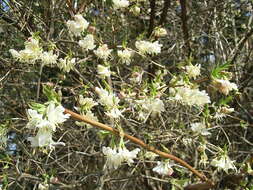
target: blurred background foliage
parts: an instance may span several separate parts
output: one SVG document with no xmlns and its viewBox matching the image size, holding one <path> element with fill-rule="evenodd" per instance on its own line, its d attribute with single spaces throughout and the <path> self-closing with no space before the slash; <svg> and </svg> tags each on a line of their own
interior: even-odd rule
<svg viewBox="0 0 253 190">
<path fill-rule="evenodd" d="M 193 64 L 201 62 L 203 79 L 202 85 L 208 85 L 211 69 L 228 62 L 231 66 L 228 70 L 234 73 L 234 80 L 238 85 L 240 94 L 232 98 L 228 104 L 237 111 L 231 116 L 221 121 L 218 128 L 207 141 L 221 147 L 228 145 L 231 158 L 239 163 L 236 168 L 243 168 L 248 163 L 252 164 L 253 138 L 253 60 L 252 51 L 253 17 L 252 0 L 230 0 L 222 1 L 214 0 L 210 1 L 206 0 L 191 1 L 181 0 L 159 0 L 131 1 L 133 5 L 138 5 L 141 9 L 140 15 L 136 15 L 128 10 L 115 12 L 110 8 L 112 1 L 92 0 L 0 0 L 0 122 L 7 139 L 7 145 L 1 148 L 0 186 L 4 189 L 38 189 L 40 184 L 50 184 L 50 189 L 113 189 L 148 189 L 156 190 L 183 189 L 183 184 L 196 182 L 196 178 L 185 169 L 179 168 L 172 177 L 161 177 L 152 172 L 152 162 L 147 162 L 143 159 L 137 163 L 138 167 L 129 167 L 125 165 L 118 170 L 109 174 L 103 173 L 103 165 L 105 161 L 100 151 L 105 142 L 101 141 L 96 129 L 81 128 L 75 125 L 73 121 L 69 121 L 57 132 L 56 136 L 63 138 L 67 145 L 63 147 L 56 147 L 55 151 L 47 152 L 37 151 L 30 147 L 26 139 L 29 134 L 25 128 L 26 120 L 26 111 L 29 102 L 37 101 L 42 102 L 47 101 L 42 92 L 37 100 L 36 97 L 39 77 L 41 81 L 40 85 L 46 84 L 54 87 L 56 91 L 61 91 L 63 98 L 62 105 L 73 110 L 79 93 L 83 93 L 89 96 L 93 96 L 94 85 L 97 85 L 96 67 L 99 62 L 95 59 L 85 60 L 87 55 L 82 52 L 75 41 L 69 37 L 67 30 L 66 23 L 75 13 L 82 13 L 94 28 L 91 28 L 101 42 L 106 43 L 112 48 L 127 42 L 127 47 L 134 47 L 135 39 L 144 37 L 148 39 L 156 26 L 162 26 L 168 31 L 168 35 L 160 40 L 163 45 L 162 53 L 151 58 L 174 74 L 182 72 L 177 67 L 185 64 L 190 60 Z M 123 121 L 124 125 L 129 126 L 128 132 L 140 138 L 145 140 L 159 148 L 166 147 L 169 152 L 182 158 L 214 180 L 219 182 L 215 189 L 252 189 L 252 173 L 243 172 L 243 178 L 238 179 L 239 174 L 228 178 L 223 172 L 217 172 L 211 165 L 204 166 L 199 164 L 198 137 L 194 136 L 185 128 L 185 124 L 194 119 L 196 115 L 196 110 L 168 104 L 166 112 L 163 116 L 163 124 L 152 121 L 145 123 Z M 24 48 L 24 43 L 34 32 L 39 36 L 44 47 L 48 47 L 51 42 L 56 44 L 59 57 L 71 54 L 81 60 L 74 70 L 67 74 L 54 67 L 45 66 L 42 75 L 39 74 L 40 66 L 21 63 L 12 59 L 9 52 L 10 48 L 19 49 Z M 146 66 L 145 62 L 135 59 L 131 66 L 123 65 L 117 66 L 117 59 L 112 59 L 112 70 L 121 73 L 122 78 L 112 77 L 114 90 L 119 93 L 132 68 L 141 68 L 153 74 L 159 69 L 155 66 Z M 100 121 L 106 123 L 104 115 L 98 108 L 97 113 Z M 221 99 L 221 95 L 211 94 L 213 102 Z M 182 143 L 188 139 L 192 139 L 191 143 Z M 164 78 L 168 82 L 171 77 Z"/>
</svg>

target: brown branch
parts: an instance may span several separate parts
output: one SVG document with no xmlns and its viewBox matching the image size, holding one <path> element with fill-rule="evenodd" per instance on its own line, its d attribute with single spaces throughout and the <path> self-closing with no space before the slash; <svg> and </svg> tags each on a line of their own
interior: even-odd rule
<svg viewBox="0 0 253 190">
<path fill-rule="evenodd" d="M 235 64 L 234 63 L 240 52 L 249 38 L 253 35 L 253 27 L 249 32 L 245 34 L 244 38 L 242 39 L 236 47 L 235 49 L 235 53 L 234 53 L 230 62 L 231 64 Z"/>
<path fill-rule="evenodd" d="M 179 158 L 173 155 L 158 150 L 152 146 L 148 145 L 141 140 L 137 138 L 132 136 L 125 133 L 123 134 L 118 131 L 118 130 L 101 123 L 96 121 L 94 121 L 86 117 L 73 112 L 71 110 L 65 109 L 65 114 L 70 114 L 72 118 L 82 121 L 100 129 L 105 130 L 111 132 L 116 135 L 120 136 L 124 135 L 123 136 L 134 143 L 139 145 L 144 148 L 155 153 L 164 158 L 167 158 L 173 160 L 183 166 L 187 168 L 193 173 L 197 176 L 202 180 L 207 182 L 211 184 L 213 184 L 212 182 L 207 179 L 207 177 L 199 172 L 187 163 Z"/>
<path fill-rule="evenodd" d="M 165 0 L 164 2 L 164 6 L 162 12 L 160 20 L 159 25 L 161 25 L 165 24 L 167 15 L 168 13 L 168 9 L 171 3 L 171 1 L 169 0 Z"/>
<path fill-rule="evenodd" d="M 189 38 L 189 33 L 187 25 L 187 13 L 186 4 L 186 0 L 180 0 L 181 9 L 181 13 L 182 27 L 183 34 L 184 40 L 185 45 L 187 49 L 187 54 L 190 55 L 191 51 L 190 43 Z"/>
</svg>

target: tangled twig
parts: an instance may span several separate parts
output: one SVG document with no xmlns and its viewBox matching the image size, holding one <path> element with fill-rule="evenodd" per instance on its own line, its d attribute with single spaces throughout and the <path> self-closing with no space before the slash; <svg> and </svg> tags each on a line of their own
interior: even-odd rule
<svg viewBox="0 0 253 190">
<path fill-rule="evenodd" d="M 114 133 L 115 135 L 122 136 L 122 135 L 134 143 L 139 145 L 144 148 L 155 153 L 164 158 L 167 158 L 173 160 L 183 166 L 187 168 L 193 173 L 201 179 L 201 180 L 206 181 L 212 185 L 213 183 L 209 180 L 207 178 L 204 174 L 202 174 L 195 169 L 183 160 L 171 154 L 166 153 L 159 150 L 154 147 L 149 145 L 145 143 L 141 140 L 137 138 L 132 136 L 125 133 L 123 134 L 118 131 L 118 130 L 101 123 L 96 121 L 94 121 L 84 116 L 82 116 L 76 113 L 71 111 L 72 110 L 65 109 L 65 113 L 68 114 L 70 114 L 73 119 L 79 120 L 84 122 L 101 129 L 104 130 Z"/>
</svg>

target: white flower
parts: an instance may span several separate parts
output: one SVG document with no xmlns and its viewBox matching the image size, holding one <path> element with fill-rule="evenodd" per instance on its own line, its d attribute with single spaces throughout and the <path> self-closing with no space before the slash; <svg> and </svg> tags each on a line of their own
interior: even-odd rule
<svg viewBox="0 0 253 190">
<path fill-rule="evenodd" d="M 200 91 L 199 89 L 191 89 L 188 87 L 179 87 L 172 89 L 171 87 L 170 92 L 171 94 L 175 96 L 171 99 L 174 100 L 179 101 L 183 104 L 191 106 L 196 105 L 201 107 L 208 103 L 211 103 L 210 98 L 206 92 L 205 91 L 205 90 Z"/>
<path fill-rule="evenodd" d="M 173 173 L 174 172 L 169 163 L 170 162 L 162 162 L 158 161 L 157 164 L 157 166 L 151 170 L 161 175 L 166 175 L 171 176 Z"/>
<path fill-rule="evenodd" d="M 54 64 L 58 61 L 57 60 L 58 55 L 52 53 L 54 52 L 52 51 L 48 52 L 43 52 L 41 56 L 41 59 L 44 65 L 53 64 Z"/>
<path fill-rule="evenodd" d="M 136 16 L 139 16 L 141 10 L 139 6 L 135 5 L 136 6 L 131 6 L 130 11 L 131 12 Z"/>
<path fill-rule="evenodd" d="M 195 78 L 200 75 L 200 69 L 201 65 L 199 64 L 196 65 L 195 66 L 193 65 L 189 65 L 185 67 L 186 71 L 187 74 L 189 78 L 197 79 Z"/>
<path fill-rule="evenodd" d="M 78 42 L 81 47 L 85 50 L 92 50 L 96 47 L 94 43 L 94 39 L 93 35 L 89 34 L 82 40 L 78 40 L 80 41 Z"/>
<path fill-rule="evenodd" d="M 143 41 L 136 41 L 135 45 L 136 47 L 140 52 L 140 53 L 145 54 L 157 54 L 161 52 L 161 50 L 162 44 L 160 44 L 158 43 L 160 42 L 156 41 L 152 43 L 153 42 Z"/>
<path fill-rule="evenodd" d="M 110 67 L 107 67 L 102 65 L 98 65 L 97 67 L 97 71 L 101 78 L 110 77 L 111 74 Z"/>
<path fill-rule="evenodd" d="M 156 116 L 156 115 L 161 113 L 161 112 L 165 111 L 164 105 L 163 101 L 158 98 L 147 98 L 149 99 L 140 100 L 136 100 L 137 104 L 141 105 L 142 109 L 144 109 L 145 112 L 149 112 L 153 115 L 151 116 Z M 145 117 L 148 115 L 143 113 L 142 114 L 144 115 L 140 117 Z"/>
<path fill-rule="evenodd" d="M 9 50 L 13 57 L 21 61 L 22 62 L 30 62 L 32 63 L 39 59 L 42 53 L 41 48 L 39 46 L 39 42 L 38 40 L 31 37 L 25 42 L 25 49 L 19 51 L 19 52 L 13 49 L 11 49 Z"/>
<path fill-rule="evenodd" d="M 67 21 L 67 26 L 70 31 L 76 36 L 80 36 L 83 31 L 88 28 L 89 23 L 84 19 L 82 15 L 78 14 L 80 15 L 75 15 L 74 17 L 74 21 L 72 20 Z"/>
<path fill-rule="evenodd" d="M 49 121 L 43 118 L 43 115 L 38 113 L 36 110 L 28 109 L 27 112 L 29 121 L 26 126 L 26 127 L 31 129 L 34 128 L 34 129 L 37 128 L 42 128 L 50 125 Z"/>
<path fill-rule="evenodd" d="M 156 27 L 154 31 L 154 36 L 159 37 L 163 37 L 167 35 L 167 30 L 165 28 L 157 27 Z"/>
<path fill-rule="evenodd" d="M 99 58 L 102 59 L 106 60 L 110 55 L 110 54 L 112 50 L 108 48 L 107 44 L 104 44 L 100 46 L 96 49 L 98 50 L 94 50 L 95 55 Z"/>
<path fill-rule="evenodd" d="M 107 106 L 108 110 L 112 109 L 113 108 L 117 107 L 117 106 L 119 102 L 120 101 L 118 97 L 116 97 L 113 93 L 109 92 L 106 90 L 96 87 L 95 90 L 98 94 L 100 99 L 99 98 L 99 103 L 105 106 Z"/>
<path fill-rule="evenodd" d="M 231 159 L 226 155 L 224 155 L 219 158 L 221 159 L 214 158 L 211 163 L 211 165 L 215 166 L 216 167 L 220 170 L 221 169 L 225 171 L 227 174 L 229 169 L 236 170 L 236 168 L 233 163 L 235 161 L 231 161 Z"/>
<path fill-rule="evenodd" d="M 123 49 L 125 50 L 118 50 L 117 53 L 120 58 L 122 62 L 128 65 L 129 65 L 131 61 L 131 57 L 133 53 L 133 52 L 127 49 Z"/>
<path fill-rule="evenodd" d="M 103 147 L 102 150 L 103 154 L 107 157 L 106 163 L 106 167 L 109 169 L 116 169 L 120 166 L 123 161 L 123 159 L 121 155 L 119 154 L 118 153 L 116 149 L 112 149 L 109 147 Z"/>
<path fill-rule="evenodd" d="M 20 53 L 14 49 L 10 49 L 9 52 L 11 53 L 12 57 L 18 59 L 20 57 Z"/>
<path fill-rule="evenodd" d="M 85 106 L 86 109 L 89 110 L 93 107 L 97 105 L 98 105 L 98 103 L 93 101 L 93 99 L 91 98 L 83 98 L 83 95 L 79 95 L 79 103 L 81 106 Z"/>
<path fill-rule="evenodd" d="M 139 153 L 140 149 L 138 148 L 135 149 L 131 151 L 127 150 L 129 149 L 123 148 L 119 148 L 118 150 L 118 154 L 120 155 L 122 160 L 127 162 L 128 164 L 129 165 L 135 161 L 132 160 L 136 158 L 138 153 Z"/>
<path fill-rule="evenodd" d="M 237 85 L 234 83 L 229 82 L 231 81 L 219 79 L 215 79 L 214 82 L 213 81 L 215 87 L 222 93 L 226 95 L 228 95 L 229 92 L 233 90 L 238 90 Z"/>
<path fill-rule="evenodd" d="M 229 114 L 233 112 L 234 112 L 234 108 L 226 107 L 228 106 L 224 106 L 219 108 L 218 108 L 216 112 L 215 113 L 214 118 L 219 119 L 217 120 L 222 120 L 222 118 L 226 117 L 228 113 Z"/>
<path fill-rule="evenodd" d="M 117 108 L 113 108 L 111 109 L 105 113 L 108 117 L 113 118 L 120 118 L 118 117 L 122 116 L 121 111 Z"/>
<path fill-rule="evenodd" d="M 127 150 L 129 149 L 123 148 L 118 148 L 118 152 L 117 149 L 112 149 L 109 147 L 103 147 L 102 150 L 104 155 L 107 157 L 106 166 L 109 169 L 117 169 L 122 163 L 123 162 L 127 162 L 128 164 L 129 165 L 135 161 L 132 160 L 136 158 L 138 153 L 140 150 L 141 149 L 137 148 L 131 151 Z"/>
<path fill-rule="evenodd" d="M 31 146 L 34 147 L 38 147 L 51 146 L 54 141 L 52 139 L 52 129 L 51 129 L 47 127 L 44 127 L 39 129 L 37 135 L 34 137 L 28 137 L 28 141 L 32 142 L 31 143 Z"/>
<path fill-rule="evenodd" d="M 71 59 L 67 57 L 63 58 L 65 59 L 60 58 L 59 61 L 58 63 L 57 61 L 57 66 L 62 70 L 65 72 L 69 72 L 70 70 L 74 69 L 74 65 L 76 64 L 76 59 L 74 58 Z"/>
<path fill-rule="evenodd" d="M 47 116 L 48 120 L 50 123 L 53 131 L 55 131 L 57 125 L 62 123 L 66 121 L 69 117 L 71 115 L 67 114 L 64 114 L 65 109 L 60 105 L 59 104 L 56 108 L 55 105 L 55 104 L 51 102 L 47 108 L 46 111 Z"/>
<path fill-rule="evenodd" d="M 191 130 L 196 133 L 198 133 L 204 136 L 210 135 L 212 133 L 208 132 L 207 128 L 206 130 L 206 125 L 203 123 L 198 122 L 196 123 L 192 123 L 191 126 Z"/>
<path fill-rule="evenodd" d="M 113 8 L 116 9 L 125 8 L 129 6 L 129 1 L 127 0 L 112 0 L 113 2 Z"/>
</svg>

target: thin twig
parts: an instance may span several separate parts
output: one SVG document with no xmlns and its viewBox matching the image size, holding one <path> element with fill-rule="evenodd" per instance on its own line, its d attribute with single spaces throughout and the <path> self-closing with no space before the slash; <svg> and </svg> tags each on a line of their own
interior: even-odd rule
<svg viewBox="0 0 253 190">
<path fill-rule="evenodd" d="M 190 55 L 191 51 L 190 43 L 189 38 L 189 33 L 187 25 L 187 13 L 186 4 L 186 0 L 180 0 L 181 9 L 181 13 L 182 27 L 183 34 L 184 40 L 185 45 L 187 49 L 187 54 Z"/>
<path fill-rule="evenodd" d="M 199 172 L 187 163 L 179 158 L 173 155 L 158 150 L 152 146 L 148 145 L 141 140 L 137 138 L 132 136 L 125 133 L 123 134 L 118 130 L 101 123 L 96 121 L 94 121 L 84 116 L 82 116 L 76 113 L 71 111 L 72 110 L 65 109 L 65 113 L 68 114 L 70 114 L 72 118 L 82 121 L 91 125 L 95 127 L 97 127 L 103 130 L 105 130 L 111 132 L 116 135 L 120 136 L 124 135 L 123 136 L 134 143 L 139 145 L 144 148 L 155 153 L 164 158 L 167 158 L 173 160 L 183 166 L 187 168 L 193 173 L 201 179 L 201 180 L 209 182 L 210 184 L 214 184 L 209 180 L 208 181 L 207 177 Z"/>
<path fill-rule="evenodd" d="M 162 12 L 160 20 L 159 25 L 161 25 L 165 24 L 167 15 L 168 13 L 168 9 L 171 3 L 171 1 L 169 0 L 165 0 L 164 2 L 164 6 Z"/>
</svg>

